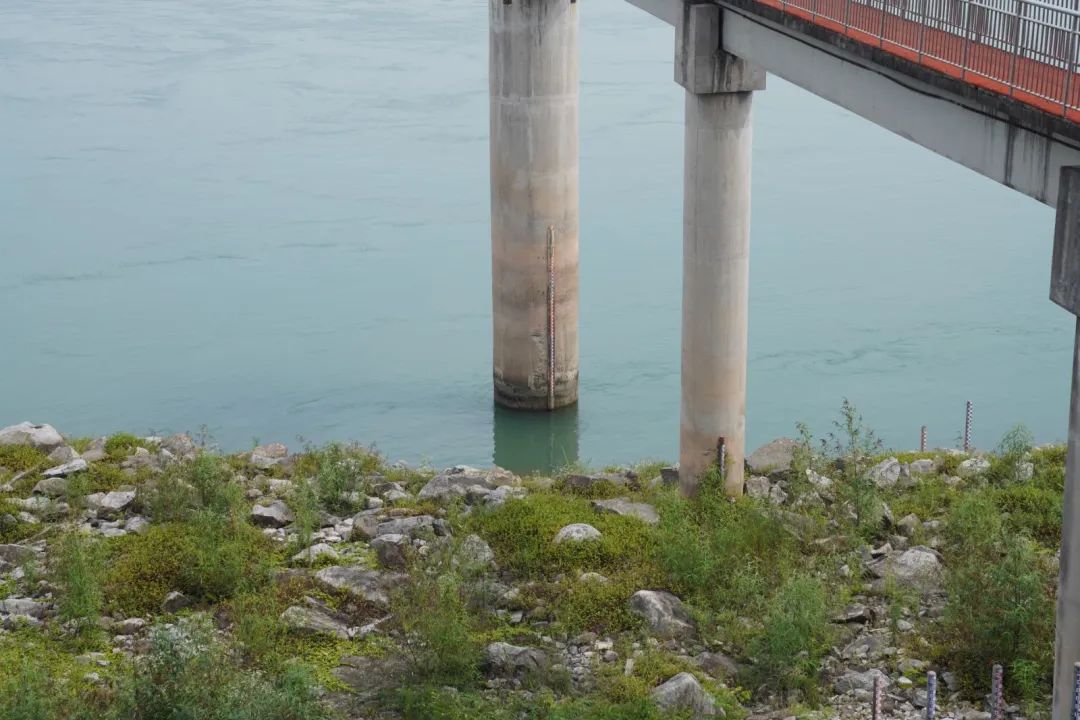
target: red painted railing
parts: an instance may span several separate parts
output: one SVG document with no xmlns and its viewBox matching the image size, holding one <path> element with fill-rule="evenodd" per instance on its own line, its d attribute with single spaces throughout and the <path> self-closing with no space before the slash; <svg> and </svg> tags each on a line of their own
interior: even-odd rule
<svg viewBox="0 0 1080 720">
<path fill-rule="evenodd" d="M 1080 54 L 1080 0 L 758 0 L 766 4 L 907 59 L 991 91 L 1008 96 L 1051 113 L 1080 122 L 1080 77 L 1077 73 Z"/>
</svg>

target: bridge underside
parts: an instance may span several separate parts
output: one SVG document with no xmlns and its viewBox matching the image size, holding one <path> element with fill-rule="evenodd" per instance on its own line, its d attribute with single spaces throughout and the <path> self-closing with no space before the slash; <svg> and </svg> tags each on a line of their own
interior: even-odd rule
<svg viewBox="0 0 1080 720">
<path fill-rule="evenodd" d="M 731 0 L 720 3 L 722 49 L 964 166 L 1050 206 L 1057 206 L 1060 167 L 1080 164 L 1080 130 L 1075 123 L 1011 98 L 944 74 L 754 0 Z M 627 0 L 667 23 L 677 27 L 683 12 L 683 0 Z"/>
</svg>

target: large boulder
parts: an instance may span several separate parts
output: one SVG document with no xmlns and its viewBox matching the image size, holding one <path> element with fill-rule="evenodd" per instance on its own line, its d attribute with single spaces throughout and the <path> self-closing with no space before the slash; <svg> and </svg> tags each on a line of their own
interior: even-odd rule
<svg viewBox="0 0 1080 720">
<path fill-rule="evenodd" d="M 380 566 L 393 569 L 404 569 L 407 565 L 411 547 L 411 542 L 409 536 L 401 534 L 384 534 L 375 538 L 370 542 L 370 546 L 375 552 Z"/>
<path fill-rule="evenodd" d="M 250 464 L 256 468 L 265 470 L 281 463 L 281 461 L 288 457 L 288 449 L 284 444 L 278 443 L 271 443 L 271 444 L 259 446 L 253 449 L 249 457 Z"/>
<path fill-rule="evenodd" d="M 42 473 L 45 478 L 63 477 L 87 470 L 88 464 L 86 460 L 80 457 L 72 461 L 46 470 Z"/>
<path fill-rule="evenodd" d="M 592 503 L 595 510 L 604 513 L 610 513 L 623 516 L 634 517 L 648 524 L 658 524 L 660 519 L 655 507 L 646 503 L 633 502 L 626 498 L 616 498 L 607 500 L 597 500 Z"/>
<path fill-rule="evenodd" d="M 261 527 L 278 528 L 285 526 L 294 521 L 294 515 L 287 505 L 283 502 L 279 500 L 265 506 L 257 504 L 253 506 L 250 515 L 253 523 Z"/>
<path fill-rule="evenodd" d="M 536 648 L 517 646 L 502 642 L 495 642 L 488 645 L 485 653 L 488 665 L 494 670 L 506 674 L 515 674 L 519 673 L 534 674 L 544 671 L 548 667 L 549 661 L 546 653 Z"/>
<path fill-rule="evenodd" d="M 880 488 L 888 488 L 895 485 L 899 479 L 901 474 L 901 465 L 896 458 L 890 457 L 880 462 L 869 471 L 869 476 L 874 485 Z"/>
<path fill-rule="evenodd" d="M 695 677 L 687 672 L 681 672 L 657 687 L 651 693 L 651 699 L 661 709 L 669 713 L 684 712 L 689 712 L 691 717 L 695 719 L 715 717 L 723 712 L 717 708 L 714 698 L 704 690 Z"/>
<path fill-rule="evenodd" d="M 932 459 L 919 459 L 912 461 L 909 465 L 909 472 L 913 474 L 924 475 L 932 474 L 936 468 L 936 462 Z"/>
<path fill-rule="evenodd" d="M 890 576 L 901 583 L 924 591 L 933 590 L 941 583 L 941 565 L 937 555 L 933 550 L 924 546 L 915 546 L 897 555 L 887 556 L 869 565 L 869 570 L 878 578 L 883 579 Z"/>
<path fill-rule="evenodd" d="M 100 500 L 98 506 L 98 514 L 108 516 L 117 515 L 126 509 L 134 500 L 137 492 L 133 491 L 116 490 L 106 493 Z"/>
<path fill-rule="evenodd" d="M 889 685 L 889 677 L 877 669 L 871 669 L 863 672 L 851 671 L 846 672 L 837 679 L 834 684 L 834 690 L 840 694 L 849 693 L 859 690 L 872 693 L 876 681 L 880 677 L 883 689 Z"/>
<path fill-rule="evenodd" d="M 501 468 L 496 467 L 490 470 L 483 470 L 464 465 L 458 465 L 444 470 L 424 486 L 417 495 L 422 499 L 440 499 L 457 496 L 465 497 L 472 486 L 480 486 L 489 490 L 494 490 L 501 485 L 518 485 L 520 481 L 515 475 Z"/>
<path fill-rule="evenodd" d="M 377 524 L 375 536 L 390 535 L 403 535 L 413 538 L 435 535 L 444 536 L 449 535 L 449 528 L 444 521 L 436 519 L 430 515 L 415 516 L 396 518 Z"/>
<path fill-rule="evenodd" d="M 495 554 L 486 541 L 476 534 L 469 534 L 462 542 L 459 548 L 455 560 L 459 564 L 463 565 L 467 568 L 480 569 L 495 568 Z"/>
<path fill-rule="evenodd" d="M 386 573 L 357 566 L 331 566 L 320 570 L 315 574 L 316 580 L 333 590 L 345 592 L 371 605 L 384 609 L 389 608 L 389 599 L 388 590 L 404 581 L 406 576 L 399 573 Z"/>
<path fill-rule="evenodd" d="M 696 632 L 692 617 L 679 598 L 665 591 L 641 590 L 633 594 L 628 603 L 630 611 L 644 619 L 649 627 L 652 634 L 662 638 L 673 638 L 678 639 L 692 637 Z"/>
<path fill-rule="evenodd" d="M 299 606 L 290 606 L 279 616 L 286 626 L 301 634 L 312 635 L 327 635 L 347 641 L 352 635 L 350 628 L 343 622 L 318 608 Z"/>
<path fill-rule="evenodd" d="M 0 429 L 0 445 L 28 445 L 48 453 L 63 444 L 64 440 L 60 433 L 51 426 L 46 424 L 39 425 L 27 422 L 17 424 Z"/>
<path fill-rule="evenodd" d="M 184 433 L 177 433 L 164 438 L 161 443 L 162 449 L 167 451 L 175 457 L 181 459 L 190 459 L 195 457 L 198 453 L 198 447 L 192 438 L 188 435 Z"/>
<path fill-rule="evenodd" d="M 292 558 L 293 562 L 313 563 L 321 559 L 327 559 L 332 561 L 336 561 L 340 558 L 337 552 L 331 545 L 323 542 L 315 544 L 296 553 Z"/>
<path fill-rule="evenodd" d="M 771 473 L 782 472 L 790 470 L 795 453 L 799 446 L 798 442 L 789 438 L 779 438 L 759 447 L 746 458 L 747 465 L 752 473 L 756 475 L 767 475 Z"/>
<path fill-rule="evenodd" d="M 745 494 L 749 497 L 755 499 L 765 499 L 769 497 L 771 487 L 771 483 L 768 477 L 759 475 L 748 477 L 745 481 Z"/>
<path fill-rule="evenodd" d="M 60 497 L 66 494 L 68 486 L 68 480 L 64 477 L 48 477 L 38 482 L 32 490 L 32 494 L 53 497 Z"/>
<path fill-rule="evenodd" d="M 560 529 L 554 539 L 554 541 L 557 545 L 568 541 L 573 543 L 596 540 L 601 538 L 601 532 L 591 525 L 584 523 L 575 523 L 566 526 Z"/>
<path fill-rule="evenodd" d="M 48 454 L 48 458 L 51 462 L 59 464 L 66 464 L 80 458 L 80 454 L 71 447 L 67 445 L 61 445 Z"/>
</svg>

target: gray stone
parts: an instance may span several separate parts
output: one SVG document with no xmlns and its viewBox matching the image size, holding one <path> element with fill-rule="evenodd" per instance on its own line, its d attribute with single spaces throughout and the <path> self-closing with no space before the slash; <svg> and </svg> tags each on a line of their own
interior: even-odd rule
<svg viewBox="0 0 1080 720">
<path fill-rule="evenodd" d="M 124 525 L 124 529 L 128 532 L 142 535 L 148 530 L 150 523 L 146 518 L 140 515 L 136 515 L 129 518 Z"/>
<path fill-rule="evenodd" d="M 319 570 L 315 576 L 317 580 L 331 589 L 345 592 L 369 604 L 385 609 L 389 606 L 388 589 L 404 581 L 407 576 L 397 573 L 386 573 L 357 566 L 332 566 Z"/>
<path fill-rule="evenodd" d="M 841 657 L 847 660 L 874 661 L 889 653 L 889 639 L 881 634 L 868 634 L 857 638 L 841 650 Z"/>
<path fill-rule="evenodd" d="M 936 468 L 936 462 L 932 459 L 920 459 L 912 461 L 909 465 L 909 470 L 910 474 L 928 475 L 933 473 Z"/>
<path fill-rule="evenodd" d="M 279 500 L 267 506 L 257 504 L 253 506 L 251 513 L 251 518 L 254 524 L 262 527 L 281 528 L 294 521 L 294 515 L 287 505 L 283 502 Z"/>
<path fill-rule="evenodd" d="M 872 612 L 864 605 L 856 603 L 846 606 L 844 610 L 833 618 L 832 622 L 839 623 L 858 623 L 863 624 L 872 622 Z"/>
<path fill-rule="evenodd" d="M 957 471 L 959 476 L 964 477 L 972 477 L 988 470 L 990 466 L 989 460 L 979 457 L 975 457 L 962 461 L 959 465 Z"/>
<path fill-rule="evenodd" d="M 407 535 L 399 534 L 385 534 L 378 536 L 371 541 L 370 546 L 375 551 L 379 563 L 382 567 L 394 569 L 403 569 L 407 566 L 411 543 L 410 539 Z"/>
<path fill-rule="evenodd" d="M 869 476 L 874 485 L 880 488 L 888 488 L 894 486 L 900 478 L 901 470 L 901 466 L 898 460 L 893 456 L 882 461 L 869 470 Z"/>
<path fill-rule="evenodd" d="M 820 493 L 832 494 L 833 480 L 810 469 L 807 469 L 805 474 L 810 484 Z"/>
<path fill-rule="evenodd" d="M 317 543 L 297 553 L 292 557 L 292 562 L 299 562 L 312 563 L 320 559 L 328 559 L 334 561 L 338 560 L 339 556 L 336 550 L 330 545 L 326 543 Z"/>
<path fill-rule="evenodd" d="M 664 467 L 660 469 L 660 476 L 662 485 L 667 486 L 674 486 L 678 485 L 680 480 L 679 475 L 679 467 L 677 463 L 675 466 Z"/>
<path fill-rule="evenodd" d="M 18 424 L 0 429 L 0 446 L 7 445 L 28 445 L 46 452 L 50 452 L 64 443 L 63 437 L 52 426 L 45 424 L 39 425 L 28 422 L 23 422 Z"/>
<path fill-rule="evenodd" d="M 424 486 L 417 495 L 422 499 L 434 499 L 452 497 L 464 497 L 471 486 L 478 485 L 494 491 L 499 485 L 519 485 L 519 479 L 511 473 L 498 467 L 488 470 L 481 470 L 470 466 L 458 465 L 444 470 Z"/>
<path fill-rule="evenodd" d="M 539 673 L 547 669 L 549 662 L 547 655 L 541 650 L 536 648 L 517 646 L 502 642 L 495 642 L 488 645 L 485 653 L 488 665 L 494 670 L 507 674 L 515 674 L 519 673 L 532 674 Z"/>
<path fill-rule="evenodd" d="M 47 469 L 42 474 L 45 478 L 62 477 L 87 470 L 88 464 L 86 460 L 80 457 L 70 462 Z"/>
<path fill-rule="evenodd" d="M 71 447 L 66 445 L 61 445 L 48 454 L 48 459 L 52 462 L 60 464 L 66 464 L 80 458 L 80 454 Z"/>
<path fill-rule="evenodd" d="M 32 493 L 35 494 L 45 495 L 51 497 L 59 497 L 66 494 L 68 486 L 68 480 L 64 477 L 49 477 L 38 482 L 33 488 Z"/>
<path fill-rule="evenodd" d="M 495 567 L 495 554 L 487 543 L 478 535 L 470 533 L 462 542 L 459 548 L 457 557 L 463 565 L 476 569 L 485 569 Z"/>
<path fill-rule="evenodd" d="M 290 606 L 281 614 L 280 618 L 289 628 L 302 634 L 311 635 L 326 635 L 345 640 L 351 639 L 351 632 L 347 625 L 316 608 L 300 606 Z"/>
<path fill-rule="evenodd" d="M 113 631 L 115 634 L 127 636 L 133 635 L 145 628 L 148 624 L 146 620 L 142 618 L 134 617 L 136 618 L 129 618 L 114 624 Z"/>
<path fill-rule="evenodd" d="M 19 565 L 36 559 L 41 555 L 41 551 L 36 548 L 30 546 L 14 544 L 0 544 L 0 560 L 13 565 Z"/>
<path fill-rule="evenodd" d="M 162 612 L 167 613 L 175 613 L 182 609 L 189 607 L 194 603 L 194 600 L 183 593 L 179 591 L 171 591 L 166 596 L 162 604 Z"/>
<path fill-rule="evenodd" d="M 98 507 L 99 514 L 110 516 L 118 514 L 128 507 L 134 500 L 136 496 L 136 491 L 129 491 L 115 490 L 107 493 L 101 498 Z"/>
<path fill-rule="evenodd" d="M 747 465 L 752 473 L 759 475 L 766 475 L 776 472 L 784 472 L 790 470 L 794 457 L 795 452 L 799 447 L 799 442 L 789 438 L 779 438 L 759 447 L 746 458 Z"/>
<path fill-rule="evenodd" d="M 789 498 L 788 494 L 779 484 L 775 484 L 770 488 L 769 495 L 769 500 L 771 504 L 778 506 L 786 503 Z"/>
<path fill-rule="evenodd" d="M 679 598 L 665 591 L 642 590 L 634 593 L 631 597 L 628 604 L 630 611 L 644 619 L 649 627 L 653 635 L 662 638 L 684 639 L 694 636 L 696 632 L 692 617 Z"/>
<path fill-rule="evenodd" d="M 889 677 L 879 670 L 875 668 L 863 672 L 851 671 L 846 672 L 837 679 L 834 684 L 834 690 L 841 694 L 859 691 L 872 692 L 877 678 L 881 678 L 884 689 L 890 684 Z"/>
<path fill-rule="evenodd" d="M 711 676 L 715 678 L 736 677 L 740 671 L 737 663 L 733 659 L 722 653 L 710 652 L 702 652 L 694 658 L 694 663 Z"/>
<path fill-rule="evenodd" d="M 627 486 L 627 477 L 616 473 L 602 473 L 600 474 L 570 474 L 564 480 L 564 487 L 568 490 L 580 492 L 587 492 L 608 486 L 619 488 Z"/>
<path fill-rule="evenodd" d="M 408 499 L 411 497 L 407 492 L 395 490 L 390 490 L 385 493 L 383 497 L 385 502 L 389 504 L 393 504 L 400 501 Z"/>
<path fill-rule="evenodd" d="M 525 498 L 529 491 L 525 488 L 506 485 L 502 485 L 489 493 L 484 501 L 487 506 L 498 507 L 510 500 L 519 500 Z"/>
<path fill-rule="evenodd" d="M 591 525 L 584 523 L 576 523 L 560 528 L 553 541 L 557 544 L 565 542 L 580 542 L 600 539 L 601 535 L 600 531 Z"/>
<path fill-rule="evenodd" d="M 764 499 L 768 497 L 771 487 L 771 483 L 768 477 L 764 476 L 751 476 L 745 480 L 745 494 L 751 498 L 758 499 Z"/>
<path fill-rule="evenodd" d="M 377 536 L 379 521 L 377 511 L 363 511 L 352 517 L 352 538 L 355 540 L 370 540 Z"/>
<path fill-rule="evenodd" d="M 660 519 L 655 508 L 651 504 L 633 502 L 626 498 L 616 498 L 614 499 L 593 501 L 592 506 L 598 511 L 637 518 L 650 525 L 658 524 Z"/>
<path fill-rule="evenodd" d="M 934 589 L 940 583 L 941 569 L 940 562 L 935 552 L 924 546 L 915 546 L 894 557 L 887 557 L 869 565 L 869 569 L 877 578 L 885 578 L 891 576 L 902 583 L 914 586 L 924 591 Z"/>
<path fill-rule="evenodd" d="M 991 720 L 992 716 L 990 712 L 974 709 L 969 709 L 959 714 L 959 720 Z"/>
<path fill-rule="evenodd" d="M 162 449 L 166 450 L 177 458 L 184 459 L 190 459 L 195 457 L 198 453 L 198 448 L 196 444 L 190 436 L 184 433 L 177 433 L 164 438 L 161 443 Z"/>
<path fill-rule="evenodd" d="M 711 718 L 723 713 L 717 708 L 714 698 L 702 688 L 700 684 L 692 674 L 683 671 L 652 690 L 650 695 L 652 700 L 658 707 L 667 712 L 689 712 L 692 718 Z"/>
<path fill-rule="evenodd" d="M 425 537 L 434 534 L 441 534 L 437 528 L 444 527 L 443 523 L 439 522 L 431 515 L 416 516 L 397 518 L 379 523 L 376 530 L 376 536 L 389 535 L 405 535 L 411 538 Z"/>
<path fill-rule="evenodd" d="M 41 619 L 47 616 L 51 610 L 52 606 L 48 603 L 35 601 L 28 598 L 8 598 L 4 600 L 0 600 L 0 613 L 23 616 Z"/>
<path fill-rule="evenodd" d="M 896 527 L 899 534 L 906 538 L 912 538 L 915 534 L 923 526 L 917 515 L 913 514 L 908 514 L 896 522 Z"/>
</svg>

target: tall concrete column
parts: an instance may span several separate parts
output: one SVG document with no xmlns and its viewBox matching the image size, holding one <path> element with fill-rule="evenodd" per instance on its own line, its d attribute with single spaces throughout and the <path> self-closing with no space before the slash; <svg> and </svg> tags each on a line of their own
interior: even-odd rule
<svg viewBox="0 0 1080 720">
<path fill-rule="evenodd" d="M 1080 661 L 1080 167 L 1063 167 L 1060 176 L 1051 280 L 1051 300 L 1078 316 L 1075 335 L 1064 496 L 1056 626 L 1056 644 L 1052 718 L 1056 720 L 1070 720 L 1074 690 L 1074 664 Z"/>
<path fill-rule="evenodd" d="M 749 243 L 752 128 L 751 119 L 753 91 L 764 88 L 764 71 L 724 52 L 720 44 L 720 9 L 716 4 L 687 2 L 677 31 L 676 80 L 686 88 L 686 119 L 684 183 L 680 467 L 680 483 L 685 494 L 695 494 L 702 474 L 723 459 L 725 493 L 734 497 L 743 493 L 749 272 Z"/>
<path fill-rule="evenodd" d="M 549 410 L 576 403 L 578 395 L 578 119 L 579 109 L 578 52 L 578 7 L 574 0 L 489 0 L 490 37 L 491 159 L 491 212 L 494 352 L 493 367 L 495 402 L 511 408 Z"/>
</svg>

